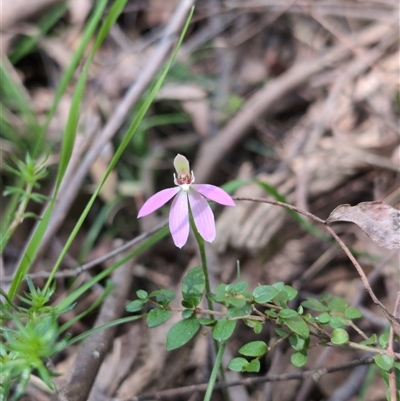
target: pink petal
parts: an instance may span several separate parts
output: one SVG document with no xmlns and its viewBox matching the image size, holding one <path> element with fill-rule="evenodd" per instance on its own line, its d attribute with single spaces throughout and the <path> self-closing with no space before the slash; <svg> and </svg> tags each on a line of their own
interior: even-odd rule
<svg viewBox="0 0 400 401">
<path fill-rule="evenodd" d="M 188 207 L 187 192 L 181 191 L 176 197 L 173 201 L 170 211 L 169 220 L 169 225 L 171 234 L 174 242 L 177 247 L 182 248 L 187 241 L 189 234 L 189 226 L 190 228 L 189 220 Z"/>
<path fill-rule="evenodd" d="M 201 194 L 195 190 L 194 191 L 193 185 L 189 192 L 189 201 L 195 224 L 197 229 L 200 234 L 206 241 L 211 242 L 215 239 L 216 233 L 214 217 L 213 213 L 210 207 L 207 202 Z"/>
<path fill-rule="evenodd" d="M 228 193 L 216 186 L 208 184 L 193 184 L 191 187 L 202 194 L 204 196 L 211 200 L 223 205 L 228 206 L 235 206 L 235 203 Z"/>
<path fill-rule="evenodd" d="M 143 205 L 139 211 L 138 218 L 145 216 L 153 212 L 161 207 L 171 199 L 176 193 L 180 191 L 180 187 L 171 188 L 165 189 L 155 194 L 148 199 Z"/>
</svg>

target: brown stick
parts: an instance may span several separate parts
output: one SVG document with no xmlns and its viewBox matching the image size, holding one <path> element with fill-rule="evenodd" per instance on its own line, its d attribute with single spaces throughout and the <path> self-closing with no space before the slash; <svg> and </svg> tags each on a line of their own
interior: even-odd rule
<svg viewBox="0 0 400 401">
<path fill-rule="evenodd" d="M 319 218 L 313 214 L 291 205 L 281 202 L 262 198 L 244 197 L 231 197 L 235 200 L 241 200 L 258 202 L 271 204 L 287 208 L 288 209 L 293 210 L 310 218 L 316 222 L 321 223 L 333 237 L 346 254 L 356 269 L 363 283 L 364 287 L 370 296 L 375 305 L 376 305 L 381 309 L 385 316 L 390 322 L 391 326 L 396 334 L 400 337 L 400 320 L 390 314 L 384 306 L 378 299 L 374 293 L 362 268 L 349 249 L 335 232 L 327 225 L 326 221 Z"/>
<path fill-rule="evenodd" d="M 167 225 L 168 220 L 164 220 L 157 225 L 151 229 L 145 232 L 124 244 L 116 248 L 110 252 L 80 266 L 78 266 L 72 269 L 68 269 L 61 271 L 57 272 L 54 277 L 57 279 L 58 278 L 75 277 L 84 272 L 89 270 L 94 267 L 97 266 L 111 258 L 116 256 L 121 253 L 133 247 L 148 238 Z M 31 279 L 44 278 L 50 277 L 51 272 L 44 271 L 33 273 L 28 275 Z M 0 276 L 0 282 L 5 283 L 10 283 L 14 276 Z"/>
<path fill-rule="evenodd" d="M 396 380 L 396 374 L 395 369 L 392 369 L 388 374 L 389 381 L 389 385 L 391 397 L 391 400 L 396 400 L 398 401 L 397 393 Z M 390 329 L 388 351 L 393 355 L 391 356 L 395 357 L 394 348 L 394 329 L 393 324 Z M 393 314 L 397 318 L 400 314 L 400 292 L 398 292 L 397 295 L 396 301 Z"/>
<path fill-rule="evenodd" d="M 298 380 L 303 380 L 307 378 L 312 378 L 317 381 L 323 375 L 334 372 L 359 366 L 373 363 L 373 358 L 358 359 L 339 365 L 296 373 L 277 375 L 271 375 L 249 378 L 233 382 L 222 383 L 218 383 L 215 385 L 215 389 L 219 389 L 227 387 L 238 386 L 244 386 L 253 385 L 257 383 L 261 383 L 281 381 Z M 207 389 L 208 383 L 203 383 L 203 384 L 187 386 L 179 388 L 166 390 L 147 394 L 131 398 L 129 401 L 139 401 L 169 399 L 175 399 L 179 396 L 190 394 L 194 392 L 203 392 Z"/>
</svg>

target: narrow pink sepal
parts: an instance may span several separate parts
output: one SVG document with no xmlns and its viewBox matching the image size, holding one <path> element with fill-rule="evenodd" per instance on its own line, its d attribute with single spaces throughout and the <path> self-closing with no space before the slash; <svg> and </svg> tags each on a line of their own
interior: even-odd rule
<svg viewBox="0 0 400 401">
<path fill-rule="evenodd" d="M 180 191 L 180 187 L 171 188 L 165 189 L 155 194 L 148 199 L 143 205 L 139 211 L 138 218 L 145 216 L 153 212 L 161 207 L 165 204 L 175 195 Z"/>
<path fill-rule="evenodd" d="M 169 225 L 171 234 L 175 245 L 180 248 L 184 246 L 187 241 L 189 234 L 189 227 L 190 229 L 188 207 L 187 192 L 181 191 L 176 197 L 173 201 L 170 211 L 169 220 Z"/>
<path fill-rule="evenodd" d="M 198 231 L 203 238 L 208 242 L 212 242 L 216 236 L 216 232 L 214 216 L 212 211 L 208 203 L 200 193 L 195 190 L 192 185 L 192 187 L 189 192 L 189 201 L 195 224 Z"/>
<path fill-rule="evenodd" d="M 235 203 L 228 193 L 216 186 L 208 184 L 193 184 L 191 187 L 209 199 L 223 205 L 228 206 L 235 206 Z"/>
</svg>

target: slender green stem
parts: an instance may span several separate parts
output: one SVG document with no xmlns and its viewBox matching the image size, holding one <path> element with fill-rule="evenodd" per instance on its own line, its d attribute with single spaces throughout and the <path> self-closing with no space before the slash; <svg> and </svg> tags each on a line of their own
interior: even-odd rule
<svg viewBox="0 0 400 401">
<path fill-rule="evenodd" d="M 218 351 L 212 372 L 210 377 L 207 389 L 204 399 L 204 401 L 210 401 L 215 384 L 218 375 L 218 371 L 222 368 L 222 360 L 224 352 L 226 345 L 227 341 L 222 341 L 219 343 L 219 347 Z"/>
<path fill-rule="evenodd" d="M 193 217 L 192 212 L 189 205 L 189 218 L 192 230 L 198 244 L 201 262 L 202 268 L 204 273 L 205 279 L 206 296 L 208 308 L 210 311 L 214 311 L 213 303 L 210 297 L 211 291 L 206 254 L 204 239 L 202 238 L 197 229 Z M 215 351 L 217 355 L 214 363 L 213 372 L 220 370 L 221 379 L 225 382 L 225 373 L 221 364 L 221 361 L 218 362 L 218 356 L 221 351 L 221 345 L 217 340 L 213 339 L 214 343 Z M 210 319 L 215 320 L 214 312 L 209 314 Z M 225 394 L 225 399 L 229 401 L 229 395 Z M 210 378 L 209 386 L 210 384 L 213 378 Z M 214 385 L 213 383 L 211 390 L 211 392 Z M 222 351 L 221 357 L 222 359 L 223 350 Z M 225 348 L 224 344 L 223 349 Z M 214 382 L 215 384 L 215 377 Z"/>
<path fill-rule="evenodd" d="M 210 310 L 214 310 L 212 302 L 210 298 L 211 290 L 209 278 L 207 261 L 204 240 L 199 233 L 195 225 L 191 211 L 190 212 L 190 221 L 192 229 L 198 244 L 202 268 L 205 276 L 205 280 L 206 296 L 208 308 Z M 210 315 L 210 318 L 214 320 L 214 315 Z"/>
</svg>

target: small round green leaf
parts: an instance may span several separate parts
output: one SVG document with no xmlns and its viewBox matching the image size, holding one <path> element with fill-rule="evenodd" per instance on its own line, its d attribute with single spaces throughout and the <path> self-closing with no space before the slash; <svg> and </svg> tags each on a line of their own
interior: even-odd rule
<svg viewBox="0 0 400 401">
<path fill-rule="evenodd" d="M 294 366 L 299 367 L 301 367 L 305 365 L 307 361 L 308 357 L 307 354 L 306 354 L 302 352 L 296 352 L 291 355 L 291 362 Z"/>
<path fill-rule="evenodd" d="M 347 326 L 347 322 L 346 319 L 341 316 L 331 316 L 329 323 L 329 326 L 333 328 L 341 328 Z"/>
<path fill-rule="evenodd" d="M 289 296 L 287 292 L 283 290 L 278 293 L 274 300 L 281 306 L 285 308 L 287 308 L 287 303 L 289 300 Z"/>
<path fill-rule="evenodd" d="M 344 330 L 340 328 L 336 328 L 332 331 L 331 342 L 334 344 L 338 345 L 346 343 L 349 339 L 349 337 L 348 333 Z"/>
<path fill-rule="evenodd" d="M 303 315 L 303 319 L 307 322 L 314 323 L 316 323 L 316 321 L 315 317 L 310 314 L 311 313 L 307 313 Z"/>
<path fill-rule="evenodd" d="M 230 305 L 228 306 L 232 306 L 236 308 L 240 308 L 244 307 L 247 303 L 246 299 L 243 296 L 239 295 L 237 296 L 231 296 L 227 298 L 226 302 Z"/>
<path fill-rule="evenodd" d="M 236 320 L 227 320 L 225 317 L 220 319 L 214 327 L 212 331 L 212 335 L 214 339 L 218 341 L 222 341 L 226 340 L 231 337 L 233 333 L 236 326 Z"/>
<path fill-rule="evenodd" d="M 136 312 L 142 310 L 144 306 L 147 303 L 144 301 L 139 299 L 131 302 L 125 308 L 127 312 Z"/>
<path fill-rule="evenodd" d="M 280 328 L 275 328 L 274 330 L 276 334 L 280 337 L 283 337 L 287 335 L 288 333 L 284 330 Z"/>
<path fill-rule="evenodd" d="M 360 342 L 360 344 L 365 345 L 376 345 L 377 343 L 377 335 L 374 333 L 372 336 L 365 340 Z"/>
<path fill-rule="evenodd" d="M 237 294 L 241 294 L 246 291 L 247 287 L 248 287 L 248 283 L 244 281 L 239 281 L 233 285 L 233 291 Z"/>
<path fill-rule="evenodd" d="M 347 301 L 342 298 L 338 297 L 333 297 L 327 301 L 327 305 L 331 311 L 336 312 L 344 312 L 348 305 Z"/>
<path fill-rule="evenodd" d="M 326 312 L 330 309 L 329 308 L 316 299 L 309 297 L 306 300 L 301 303 L 302 306 L 306 308 L 320 312 Z"/>
<path fill-rule="evenodd" d="M 186 307 L 189 305 L 193 307 L 197 306 L 200 302 L 202 298 L 205 288 L 205 276 L 202 268 L 198 267 L 189 270 L 188 274 L 184 278 L 182 284 L 182 290 L 183 300 L 185 301 Z"/>
<path fill-rule="evenodd" d="M 375 364 L 385 371 L 389 371 L 393 367 L 394 363 L 394 358 L 388 355 L 378 355 L 374 357 Z"/>
<path fill-rule="evenodd" d="M 388 347 L 389 343 L 389 332 L 385 332 L 379 336 L 379 343 L 381 347 L 381 348 L 386 349 Z"/>
<path fill-rule="evenodd" d="M 331 318 L 330 314 L 328 312 L 324 312 L 322 313 L 316 317 L 316 320 L 322 324 L 328 324 Z"/>
<path fill-rule="evenodd" d="M 226 316 L 229 318 L 240 317 L 246 316 L 251 314 L 252 313 L 252 309 L 251 305 L 247 304 L 243 305 L 245 306 L 239 307 L 232 307 L 230 306 L 227 310 Z"/>
<path fill-rule="evenodd" d="M 260 286 L 256 287 L 253 291 L 253 294 L 254 298 L 257 303 L 266 303 L 270 301 L 278 295 L 279 291 L 279 290 L 272 286 L 268 285 L 262 285 L 264 286 Z"/>
<path fill-rule="evenodd" d="M 178 322 L 173 325 L 168 332 L 167 337 L 167 350 L 169 351 L 180 347 L 190 341 L 200 328 L 200 324 L 196 318 L 191 318 L 189 319 L 185 319 Z"/>
<path fill-rule="evenodd" d="M 235 358 L 234 358 L 229 362 L 228 367 L 230 370 L 238 372 L 242 372 L 244 365 L 245 367 L 248 363 L 248 362 L 245 358 L 237 357 Z"/>
<path fill-rule="evenodd" d="M 279 313 L 279 317 L 283 319 L 287 319 L 297 317 L 298 315 L 298 314 L 295 310 L 291 309 L 282 309 Z"/>
<path fill-rule="evenodd" d="M 283 289 L 287 294 L 288 300 L 292 300 L 298 295 L 298 291 L 292 287 L 288 285 L 285 285 Z"/>
<path fill-rule="evenodd" d="M 227 284 L 229 285 L 225 285 L 225 292 L 228 293 L 232 293 L 234 290 L 234 284 Z"/>
<path fill-rule="evenodd" d="M 139 299 L 144 300 L 146 300 L 148 297 L 148 293 L 144 290 L 139 290 L 136 292 L 136 296 L 137 295 Z"/>
<path fill-rule="evenodd" d="M 243 372 L 259 372 L 260 368 L 260 361 L 257 359 L 253 359 L 253 360 L 248 363 L 248 364 L 243 367 Z"/>
<path fill-rule="evenodd" d="M 204 326 L 211 326 L 217 323 L 216 322 L 214 319 L 208 318 L 198 318 L 199 323 Z"/>
<path fill-rule="evenodd" d="M 267 352 L 268 348 L 267 344 L 265 342 L 261 341 L 253 341 L 244 345 L 240 348 L 238 352 L 243 355 L 253 357 L 259 357 L 263 355 Z"/>
<path fill-rule="evenodd" d="M 277 282 L 272 285 L 272 286 L 278 290 L 279 292 L 284 288 L 285 284 L 282 282 Z"/>
<path fill-rule="evenodd" d="M 278 315 L 274 310 L 267 310 L 263 313 L 265 313 L 265 315 L 271 318 L 275 319 Z"/>
<path fill-rule="evenodd" d="M 345 316 L 349 319 L 357 319 L 362 317 L 362 313 L 357 309 L 353 307 L 347 307 L 344 312 Z"/>
<path fill-rule="evenodd" d="M 184 309 L 182 313 L 182 317 L 183 319 L 187 319 L 193 316 L 194 315 L 194 311 L 191 309 Z"/>
<path fill-rule="evenodd" d="M 298 315 L 296 311 L 289 309 L 282 309 L 279 313 L 279 317 L 286 326 L 291 330 L 299 335 L 304 338 L 309 338 L 310 332 L 308 326 L 302 318 L 302 317 Z"/>
<path fill-rule="evenodd" d="M 161 290 L 156 290 L 152 291 L 149 295 L 149 297 L 155 297 L 156 301 L 157 302 L 161 304 L 165 304 L 175 299 L 176 295 L 175 294 L 172 290 L 166 289 L 159 289 Z"/>
<path fill-rule="evenodd" d="M 224 284 L 220 284 L 215 287 L 215 293 L 213 296 L 213 300 L 216 302 L 224 302 L 226 297 L 226 289 L 225 291 L 226 285 Z"/>
<path fill-rule="evenodd" d="M 289 338 L 289 341 L 293 349 L 297 350 L 295 351 L 300 351 L 304 349 L 306 345 L 306 340 L 296 334 L 292 334 Z"/>
<path fill-rule="evenodd" d="M 252 328 L 255 333 L 258 334 L 262 331 L 263 326 L 261 322 L 256 320 L 245 319 L 244 322 L 247 326 Z"/>
<path fill-rule="evenodd" d="M 168 310 L 156 308 L 157 309 L 151 309 L 146 318 L 146 321 L 149 328 L 153 328 L 158 326 L 162 324 L 166 321 L 168 320 L 172 313 Z"/>
</svg>

